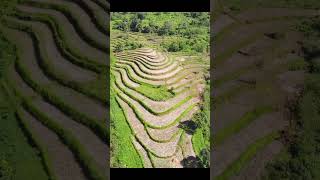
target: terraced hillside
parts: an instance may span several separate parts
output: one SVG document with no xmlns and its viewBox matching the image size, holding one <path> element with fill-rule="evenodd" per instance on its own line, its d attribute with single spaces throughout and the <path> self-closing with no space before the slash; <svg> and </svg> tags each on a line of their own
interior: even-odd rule
<svg viewBox="0 0 320 180">
<path fill-rule="evenodd" d="M 36 141 L 48 173 L 50 179 L 107 179 L 109 172 L 108 168 L 109 160 L 109 135 L 107 114 L 108 110 L 107 105 L 109 104 L 106 97 L 107 87 L 106 79 L 108 71 L 107 61 L 109 54 L 107 43 L 109 39 L 108 12 L 110 10 L 108 2 L 103 0 L 58 0 L 54 1 L 46 0 L 24 0 L 18 4 L 14 15 L 3 17 L 0 28 L 10 42 L 15 45 L 18 57 L 6 72 L 4 85 L 10 93 L 12 98 L 16 100 L 16 110 L 19 118 L 23 120 L 32 136 Z"/>
<path fill-rule="evenodd" d="M 112 64 L 111 81 L 111 98 L 115 97 L 116 101 L 111 102 L 111 107 L 120 108 L 123 112 L 126 121 L 130 128 L 127 135 L 139 155 L 138 159 L 142 162 L 142 166 L 146 168 L 157 167 L 195 167 L 199 165 L 193 161 L 196 157 L 200 150 L 195 148 L 193 142 L 198 140 L 193 139 L 192 126 L 192 116 L 199 111 L 199 104 L 203 101 L 202 96 L 205 89 L 205 80 L 203 75 L 207 72 L 208 67 L 183 58 L 179 58 L 168 55 L 149 48 L 141 48 L 135 50 L 119 52 L 115 54 L 115 60 Z M 110 132 L 118 135 L 117 127 L 120 122 L 120 118 L 115 118 L 115 113 L 111 117 L 111 122 L 115 127 L 115 132 Z M 116 146 L 117 142 L 112 140 L 111 147 Z M 112 156 L 119 156 L 119 154 L 112 154 Z M 185 127 L 190 127 L 189 132 Z"/>
<path fill-rule="evenodd" d="M 213 159 L 212 172 L 215 179 L 260 179 L 267 162 L 271 161 L 283 148 L 283 130 L 290 126 L 291 116 L 291 106 L 296 100 L 300 93 L 303 86 L 305 71 L 303 64 L 303 55 L 301 49 L 302 34 L 295 29 L 296 24 L 304 19 L 319 15 L 318 11 L 310 9 L 294 8 L 260 8 L 256 7 L 246 8 L 237 11 L 227 8 L 223 1 L 215 1 L 215 11 L 212 26 L 212 42 L 214 42 L 213 52 L 215 52 L 215 58 L 212 62 L 214 67 L 214 88 L 212 92 L 214 104 L 213 150 L 212 155 Z"/>
</svg>

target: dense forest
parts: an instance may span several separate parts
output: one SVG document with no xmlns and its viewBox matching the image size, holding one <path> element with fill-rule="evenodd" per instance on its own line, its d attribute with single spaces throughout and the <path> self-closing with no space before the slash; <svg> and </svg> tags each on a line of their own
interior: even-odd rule
<svg viewBox="0 0 320 180">
<path fill-rule="evenodd" d="M 161 47 L 165 49 L 170 52 L 176 52 L 180 51 L 185 52 L 199 52 L 201 53 L 209 51 L 209 27 L 210 22 L 209 13 L 205 12 L 183 13 L 163 13 L 159 12 L 153 13 L 122 13 L 113 13 L 111 17 L 111 26 L 113 30 L 131 33 L 147 33 L 152 34 L 155 36 L 159 36 L 165 40 L 161 43 Z M 124 41 L 123 43 L 119 43 L 115 48 L 115 51 L 121 51 L 125 49 L 133 49 L 143 47 L 143 42 L 131 41 Z M 128 36 L 121 36 L 122 39 L 128 40 Z"/>
</svg>

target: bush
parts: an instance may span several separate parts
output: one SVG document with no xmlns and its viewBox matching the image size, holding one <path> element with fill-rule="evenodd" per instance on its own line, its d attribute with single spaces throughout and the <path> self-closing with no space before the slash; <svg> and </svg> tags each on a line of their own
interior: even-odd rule
<svg viewBox="0 0 320 180">
<path fill-rule="evenodd" d="M 302 47 L 308 59 L 311 59 L 315 57 L 320 56 L 320 48 L 319 43 L 320 45 L 320 39 L 312 37 L 311 38 L 307 38 L 307 39 L 303 41 L 303 47 Z"/>
<path fill-rule="evenodd" d="M 14 174 L 13 169 L 10 165 L 4 158 L 0 158 L 0 179 L 3 180 L 13 180 L 13 176 Z"/>
<path fill-rule="evenodd" d="M 143 44 L 142 43 L 127 39 L 128 40 L 123 41 L 119 41 L 115 43 L 117 44 L 114 46 L 114 50 L 112 51 L 116 52 L 120 52 L 126 50 L 133 50 L 138 48 L 142 48 L 143 46 Z"/>
<path fill-rule="evenodd" d="M 186 50 L 188 46 L 186 43 L 186 40 L 185 40 L 181 38 L 172 38 L 172 39 L 165 41 L 162 43 L 161 42 L 161 46 L 167 50 L 167 51 L 172 52 L 176 52 L 184 50 Z"/>
</svg>

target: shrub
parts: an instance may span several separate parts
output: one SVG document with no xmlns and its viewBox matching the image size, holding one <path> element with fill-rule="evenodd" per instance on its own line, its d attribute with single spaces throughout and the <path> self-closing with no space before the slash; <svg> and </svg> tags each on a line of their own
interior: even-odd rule
<svg viewBox="0 0 320 180">
<path fill-rule="evenodd" d="M 0 158 L 0 179 L 3 180 L 12 180 L 14 174 L 13 169 L 9 163 L 3 158 Z"/>
<path fill-rule="evenodd" d="M 302 45 L 303 50 L 305 53 L 308 59 L 314 58 L 315 57 L 320 56 L 320 48 L 319 43 L 320 45 L 320 39 L 312 37 L 310 38 L 308 38 L 303 41 L 303 47 Z"/>
</svg>

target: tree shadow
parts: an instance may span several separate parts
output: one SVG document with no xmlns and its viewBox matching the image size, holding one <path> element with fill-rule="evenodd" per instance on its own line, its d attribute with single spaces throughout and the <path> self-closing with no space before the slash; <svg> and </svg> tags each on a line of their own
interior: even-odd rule
<svg viewBox="0 0 320 180">
<path fill-rule="evenodd" d="M 198 157 L 190 156 L 186 158 L 185 158 L 180 162 L 183 167 L 186 168 L 200 168 L 201 166 L 201 161 Z"/>
<path fill-rule="evenodd" d="M 186 158 L 185 158 L 180 162 L 183 167 L 186 168 L 210 168 L 210 153 L 209 149 L 204 149 L 206 148 L 202 149 L 199 155 L 200 156 L 193 157 L 195 156 L 190 156 Z"/>
<path fill-rule="evenodd" d="M 188 121 L 180 122 L 180 125 L 179 123 L 178 128 L 180 128 L 184 130 L 187 134 L 192 135 L 193 135 L 198 127 L 198 126 L 195 122 L 191 120 L 186 120 Z"/>
</svg>

